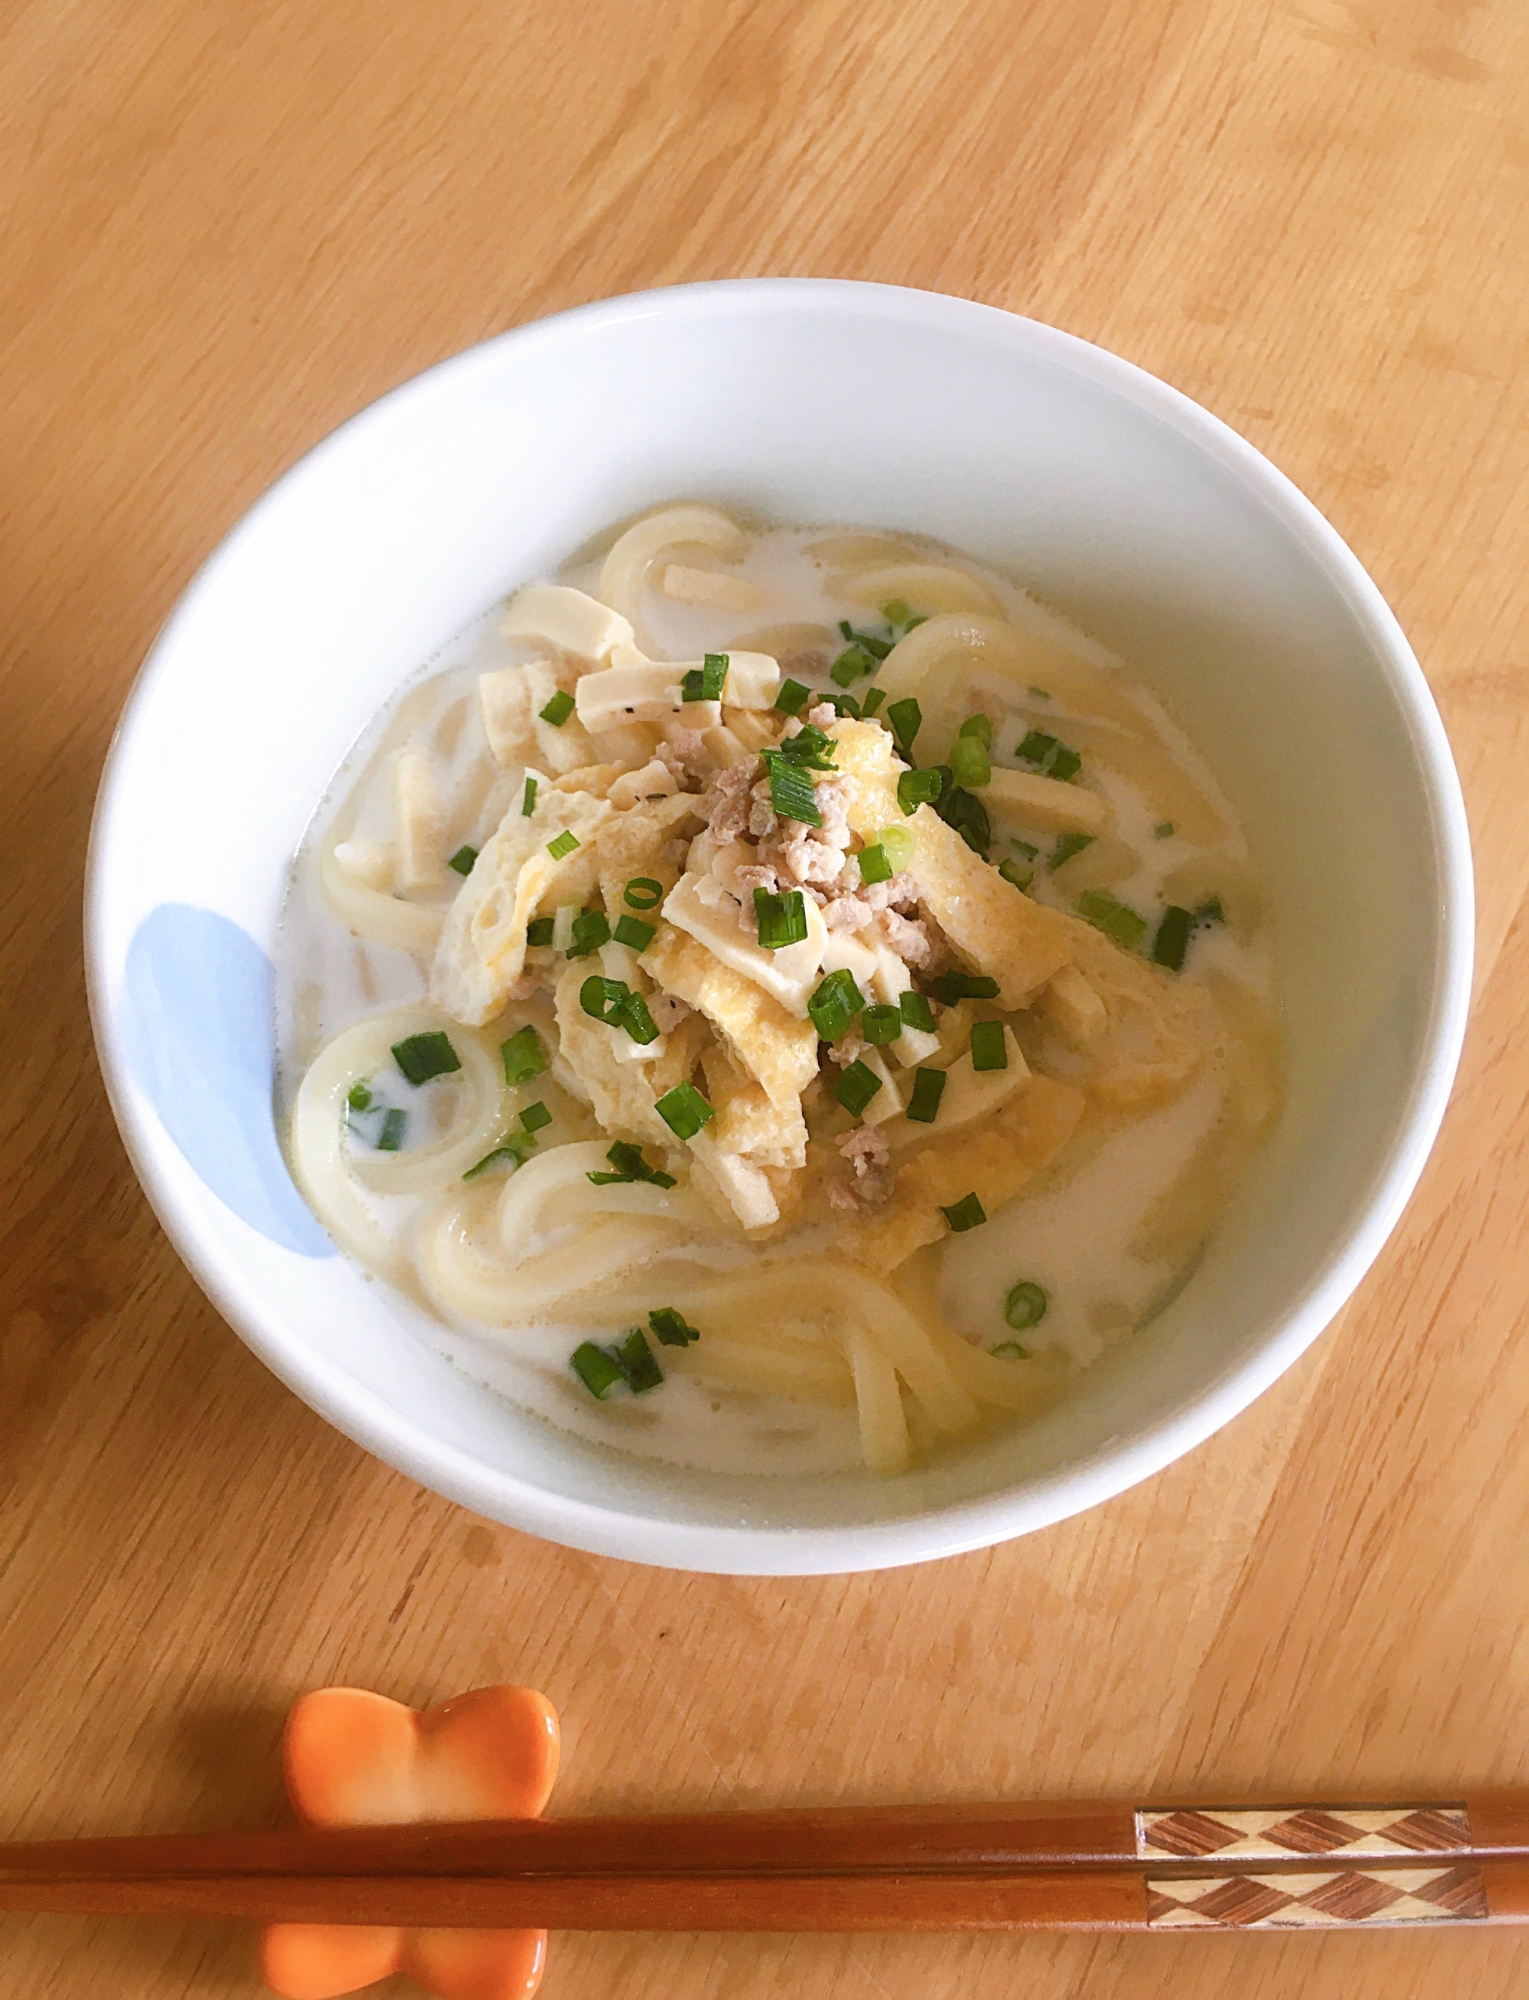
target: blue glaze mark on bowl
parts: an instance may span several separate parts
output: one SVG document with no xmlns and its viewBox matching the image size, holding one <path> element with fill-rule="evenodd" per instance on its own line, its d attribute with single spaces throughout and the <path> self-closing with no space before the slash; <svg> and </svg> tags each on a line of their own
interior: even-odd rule
<svg viewBox="0 0 1529 2000">
<path fill-rule="evenodd" d="M 166 903 L 153 910 L 135 932 L 127 957 L 124 1000 L 126 1036 L 133 1072 L 173 1141 L 202 1180 L 234 1214 L 275 1243 L 303 1255 L 321 1257 L 336 1253 L 294 1184 L 277 1140 L 274 1119 L 273 966 L 242 928 L 213 910 Z"/>
</svg>

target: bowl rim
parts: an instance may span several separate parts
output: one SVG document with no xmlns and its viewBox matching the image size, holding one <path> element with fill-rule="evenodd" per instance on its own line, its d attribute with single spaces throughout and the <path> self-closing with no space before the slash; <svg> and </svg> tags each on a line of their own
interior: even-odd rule
<svg viewBox="0 0 1529 2000">
<path fill-rule="evenodd" d="M 329 1423 L 373 1455 L 468 1509 L 578 1550 L 675 1569 L 738 1575 L 813 1575 L 864 1572 L 974 1551 L 1041 1529 L 1114 1497 L 1187 1454 L 1245 1409 L 1304 1353 L 1342 1308 L 1398 1222 L 1438 1133 L 1457 1069 L 1469 1007 L 1474 951 L 1474 887 L 1464 800 L 1446 734 L 1421 667 L 1382 593 L 1334 527 L 1282 471 L 1220 418 L 1143 368 L 1080 337 L 1005 309 L 938 292 L 846 279 L 761 277 L 713 280 L 616 295 L 521 324 L 447 357 L 374 399 L 306 451 L 257 498 L 199 566 L 152 642 L 117 722 L 101 776 L 88 842 L 84 905 L 87 994 L 97 1054 L 111 1106 L 137 1178 L 172 1245 L 223 1318 L 278 1378 Z M 1161 419 L 1259 491 L 1334 588 L 1370 645 L 1412 738 L 1437 860 L 1442 911 L 1419 1057 L 1353 1229 L 1310 1275 L 1299 1298 L 1256 1351 L 1205 1384 L 1179 1411 L 1131 1443 L 1102 1445 L 1086 1458 L 1028 1484 L 880 1521 L 809 1529 L 686 1523 L 562 1496 L 430 1436 L 347 1371 L 303 1347 L 206 1239 L 157 1165 L 154 1113 L 126 1083 L 127 1067 L 108 1000 L 105 867 L 125 776 L 174 637 L 265 517 L 313 466 L 394 411 L 513 353 L 639 318 L 693 313 L 747 315 L 796 307 L 871 312 L 945 332 L 1003 339 L 1090 378 Z"/>
</svg>

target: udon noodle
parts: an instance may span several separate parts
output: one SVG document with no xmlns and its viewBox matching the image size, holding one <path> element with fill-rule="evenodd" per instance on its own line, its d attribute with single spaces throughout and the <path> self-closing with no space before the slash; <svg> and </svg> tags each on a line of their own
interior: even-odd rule
<svg viewBox="0 0 1529 2000">
<path fill-rule="evenodd" d="M 555 583 L 527 585 L 395 701 L 366 739 L 299 859 L 285 928 L 282 1039 L 292 1165 L 308 1200 L 342 1249 L 498 1361 L 509 1392 L 559 1423 L 655 1456 L 761 1472 L 825 1470 L 857 1458 L 881 1473 L 1045 1403 L 1168 1298 L 1201 1248 L 1279 1098 L 1261 892 L 1236 820 L 1201 759 L 1159 703 L 1118 661 L 993 570 L 899 534 L 755 527 L 699 503 L 645 515 Z"/>
</svg>

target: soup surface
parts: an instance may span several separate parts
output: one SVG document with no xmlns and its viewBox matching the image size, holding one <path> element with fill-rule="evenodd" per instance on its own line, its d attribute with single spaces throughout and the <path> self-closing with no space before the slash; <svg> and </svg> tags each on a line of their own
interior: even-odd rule
<svg viewBox="0 0 1529 2000">
<path fill-rule="evenodd" d="M 298 1183 L 339 1245 L 452 1327 L 458 1362 L 554 1424 L 643 1455 L 734 1472 L 801 1475 L 863 1464 L 893 1474 L 958 1437 L 1035 1412 L 1160 1308 L 1189 1270 L 1278 1099 L 1261 894 L 1228 804 L 1188 739 L 1125 666 L 1002 576 L 936 546 L 884 533 L 759 526 L 689 503 L 647 515 L 551 584 L 528 584 L 461 636 L 387 707 L 337 777 L 295 867 L 278 963 L 280 1088 Z"/>
</svg>

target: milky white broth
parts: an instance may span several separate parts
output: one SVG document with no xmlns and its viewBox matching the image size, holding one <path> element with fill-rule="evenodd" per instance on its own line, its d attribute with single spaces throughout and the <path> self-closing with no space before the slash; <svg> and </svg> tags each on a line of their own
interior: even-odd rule
<svg viewBox="0 0 1529 2000">
<path fill-rule="evenodd" d="M 1180 1095 L 1120 1129 L 1076 1141 L 1022 1193 L 979 1228 L 917 1251 L 905 1274 L 905 1290 L 938 1310 L 952 1330 L 984 1347 L 1019 1341 L 1033 1358 L 1011 1364 L 1037 1371 L 1044 1401 L 1160 1309 L 1199 1252 L 1199 1238 L 1155 1256 L 1139 1255 L 1132 1240 L 1226 1113 L 1227 1066 L 1209 1065 Z M 483 845 L 520 782 L 483 787 L 489 753 L 475 691 L 479 674 L 532 658 L 538 648 L 500 637 L 497 605 L 433 657 L 375 720 L 337 773 L 295 864 L 277 942 L 278 1104 L 285 1119 L 301 1076 L 324 1043 L 360 1019 L 390 1006 L 426 1004 L 429 958 L 353 936 L 327 907 L 318 882 L 317 852 L 337 813 L 350 809 L 356 779 L 370 770 L 350 838 L 386 840 L 393 807 L 385 768 L 370 769 L 403 721 L 413 743 L 428 745 L 437 791 L 454 806 L 449 844 Z M 584 1338 L 610 1339 L 609 1323 L 491 1327 L 456 1321 L 441 1345 L 465 1372 L 558 1427 L 645 1457 L 716 1471 L 784 1476 L 847 1470 L 861 1463 L 855 1410 L 718 1385 L 696 1372 L 706 1336 L 679 1361 L 664 1347 L 665 1384 L 654 1392 L 596 1402 L 569 1369 L 570 1350 Z M 637 639 L 655 658 L 697 659 L 774 625 L 875 625 L 876 613 L 826 593 L 830 569 L 806 551 L 837 530 L 761 530 L 743 561 L 726 569 L 756 586 L 762 602 L 744 611 L 680 603 L 647 589 Z M 1151 917 L 1174 896 L 1170 880 L 1204 852 L 1179 829 L 1163 835 L 1158 810 L 1126 780 L 1089 759 L 1084 731 L 1085 777 L 1109 799 L 1115 834 L 1134 850 L 1135 870 L 1108 883 L 1113 896 Z M 1198 983 L 1219 972 L 1269 1006 L 1273 966 L 1266 929 L 1220 922 L 1197 930 L 1180 977 Z M 1114 676 L 1226 822 L 1216 853 L 1246 880 L 1247 854 L 1230 808 L 1195 748 L 1138 680 L 1121 670 Z M 1037 693 L 1015 702 L 1010 688 L 1004 700 L 983 699 L 994 724 L 993 765 L 1019 768 L 1013 753 L 1028 728 L 1046 728 L 1070 743 L 1066 706 Z M 1114 659 L 1003 578 L 960 557 L 936 556 L 988 581 L 1013 623 L 1036 630 L 1106 668 Z M 450 1079 L 413 1089 L 389 1066 L 377 1079 L 388 1101 L 408 1110 L 412 1143 L 432 1136 L 451 1107 Z M 1044 1320 L 1018 1333 L 1005 1320 L 1005 1297 L 1021 1279 L 1042 1285 L 1050 1300 Z M 425 1195 L 366 1195 L 394 1240 L 408 1244 Z M 1077 902 L 1043 865 L 1051 835 L 1034 835 L 1043 852 L 1030 892 L 1036 901 L 1069 911 Z M 805 1217 L 806 1239 L 832 1248 L 837 1223 L 828 1211 Z M 718 1269 L 740 1265 L 749 1252 L 719 1233 L 713 1256 Z M 555 579 L 594 592 L 599 563 L 575 564 Z M 1048 1046 L 1050 1072 L 1067 1082 L 1069 1051 Z M 461 879 L 445 873 L 437 901 L 448 907 Z M 546 1076 L 535 1087 L 551 1104 L 561 1095 Z M 913 1425 L 923 1449 L 951 1449 Z M 1003 836 L 993 841 L 994 861 L 1013 851 Z M 991 1411 L 989 1425 L 1024 1420 Z"/>
</svg>

